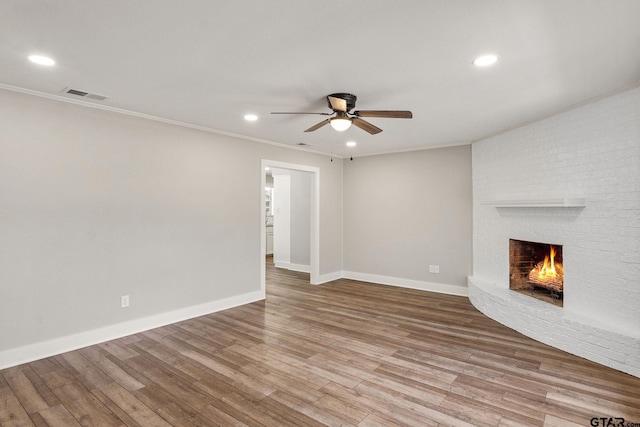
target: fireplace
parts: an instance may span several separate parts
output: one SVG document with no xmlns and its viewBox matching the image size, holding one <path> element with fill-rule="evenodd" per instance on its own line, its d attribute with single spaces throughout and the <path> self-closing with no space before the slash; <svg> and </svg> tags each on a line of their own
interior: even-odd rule
<svg viewBox="0 0 640 427">
<path fill-rule="evenodd" d="M 564 284 L 562 246 L 557 244 L 533 242 L 509 239 L 509 288 L 514 291 L 522 293 L 543 301 L 562 307 L 563 303 L 563 290 Z"/>
</svg>

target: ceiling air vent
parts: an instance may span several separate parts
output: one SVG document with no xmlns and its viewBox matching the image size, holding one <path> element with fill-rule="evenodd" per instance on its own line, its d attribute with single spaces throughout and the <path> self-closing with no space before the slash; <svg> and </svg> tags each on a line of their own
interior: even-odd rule
<svg viewBox="0 0 640 427">
<path fill-rule="evenodd" d="M 91 99 L 102 101 L 107 99 L 107 97 L 105 96 L 95 94 L 71 88 L 68 88 L 64 89 L 63 93 Z"/>
</svg>

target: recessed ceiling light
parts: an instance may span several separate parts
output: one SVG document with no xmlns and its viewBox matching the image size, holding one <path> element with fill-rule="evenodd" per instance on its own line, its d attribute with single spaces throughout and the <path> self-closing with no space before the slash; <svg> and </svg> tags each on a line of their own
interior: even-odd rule
<svg viewBox="0 0 640 427">
<path fill-rule="evenodd" d="M 258 116 L 254 114 L 246 114 L 244 117 L 245 120 L 250 121 L 256 121 L 258 118 Z"/>
<path fill-rule="evenodd" d="M 498 57 L 495 55 L 484 55 L 475 59 L 473 62 L 474 65 L 480 67 L 484 67 L 492 65 L 497 61 Z"/>
<path fill-rule="evenodd" d="M 41 65 L 47 66 L 51 66 L 55 65 L 55 62 L 52 58 L 40 55 L 31 55 L 27 58 L 32 62 Z"/>
<path fill-rule="evenodd" d="M 349 147 L 354 147 L 358 144 L 354 141 L 348 141 L 347 143 L 346 141 L 346 146 Z"/>
</svg>

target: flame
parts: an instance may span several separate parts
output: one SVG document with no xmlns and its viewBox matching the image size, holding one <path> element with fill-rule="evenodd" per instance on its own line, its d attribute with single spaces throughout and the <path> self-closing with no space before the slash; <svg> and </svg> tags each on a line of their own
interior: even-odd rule
<svg viewBox="0 0 640 427">
<path fill-rule="evenodd" d="M 562 292 L 563 286 L 563 266 L 561 263 L 554 261 L 557 253 L 555 248 L 551 245 L 548 255 L 545 256 L 544 261 L 540 262 L 529 272 L 528 281 L 536 286 L 539 286 L 547 288 L 557 292 Z"/>
<path fill-rule="evenodd" d="M 557 272 L 556 268 L 557 265 L 561 271 L 562 267 L 559 263 L 558 266 L 554 261 L 554 259 L 556 254 L 556 250 L 550 245 L 550 251 L 549 255 L 546 255 L 544 260 L 543 265 L 539 270 L 538 274 L 538 278 L 542 279 L 547 278 L 554 278 L 559 276 L 558 270 Z"/>
</svg>

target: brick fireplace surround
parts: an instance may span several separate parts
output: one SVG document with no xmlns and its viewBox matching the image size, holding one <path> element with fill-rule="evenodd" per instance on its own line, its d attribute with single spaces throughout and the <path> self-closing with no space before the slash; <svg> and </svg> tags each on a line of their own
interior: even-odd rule
<svg viewBox="0 0 640 427">
<path fill-rule="evenodd" d="M 640 88 L 634 88 L 473 144 L 473 189 L 474 197 L 473 276 L 468 279 L 469 297 L 474 306 L 490 317 L 534 339 L 613 368 L 640 377 Z M 509 239 L 558 243 L 563 246 L 564 270 L 564 307 L 554 306 L 509 289 Z"/>
</svg>

